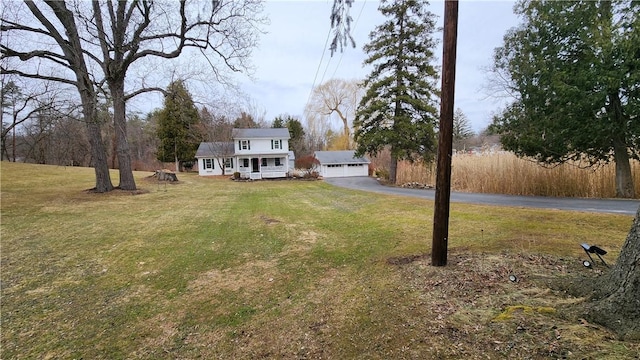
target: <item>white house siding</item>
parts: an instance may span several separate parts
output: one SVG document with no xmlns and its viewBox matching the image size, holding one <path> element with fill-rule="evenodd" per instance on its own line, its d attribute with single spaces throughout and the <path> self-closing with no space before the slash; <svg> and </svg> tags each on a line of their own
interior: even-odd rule
<svg viewBox="0 0 640 360">
<path fill-rule="evenodd" d="M 220 165 L 221 163 L 224 167 L 224 163 L 222 160 L 215 158 L 198 158 L 198 171 L 200 176 L 208 176 L 223 175 L 222 169 Z M 226 167 L 224 175 L 232 175 L 235 170 L 236 164 L 236 159 L 232 157 L 232 167 Z M 212 164 L 213 168 L 206 167 Z"/>
<path fill-rule="evenodd" d="M 222 175 L 222 173 L 220 167 L 217 163 L 216 159 L 208 158 L 209 159 L 201 158 L 199 159 L 198 160 L 198 171 L 200 176 L 205 176 Z M 205 162 L 213 163 L 213 169 L 205 167 Z"/>
</svg>

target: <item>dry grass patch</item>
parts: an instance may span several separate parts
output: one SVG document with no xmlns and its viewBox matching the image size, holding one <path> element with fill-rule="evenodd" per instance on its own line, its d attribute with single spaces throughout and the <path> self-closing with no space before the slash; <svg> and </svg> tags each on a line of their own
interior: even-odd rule
<svg viewBox="0 0 640 360">
<path fill-rule="evenodd" d="M 319 181 L 238 182 L 202 178 L 194 174 L 180 174 L 180 185 L 155 187 L 141 182 L 150 192 L 134 196 L 85 193 L 92 181 L 92 170 L 3 163 L 1 192 L 2 358 L 181 359 L 331 358 L 336 359 L 539 358 L 633 358 L 638 352 L 638 343 L 616 341 L 608 331 L 581 322 L 570 306 L 583 300 L 568 297 L 548 285 L 551 279 L 568 279 L 577 274 L 598 275 L 580 266 L 581 242 L 595 243 L 611 251 L 605 258 L 613 263 L 631 223 L 631 217 L 530 209 L 503 208 L 453 203 L 450 230 L 450 266 L 434 269 L 423 255 L 431 242 L 432 206 L 431 201 L 373 194 L 336 188 Z M 516 284 L 507 280 L 509 274 L 518 276 Z"/>
<path fill-rule="evenodd" d="M 593 168 L 585 168 L 586 164 L 578 163 L 568 163 L 553 167 L 544 167 L 532 161 L 519 158 L 509 152 L 499 152 L 494 154 L 472 155 L 457 155 L 453 157 L 451 186 L 454 190 L 467 192 L 566 197 L 603 198 L 615 198 L 615 164 L 604 165 Z M 397 183 L 402 184 L 413 182 L 435 186 L 435 165 L 428 166 L 418 163 L 401 162 L 398 166 Z M 635 183 L 636 194 L 640 198 L 640 161 L 631 160 L 631 168 Z"/>
</svg>

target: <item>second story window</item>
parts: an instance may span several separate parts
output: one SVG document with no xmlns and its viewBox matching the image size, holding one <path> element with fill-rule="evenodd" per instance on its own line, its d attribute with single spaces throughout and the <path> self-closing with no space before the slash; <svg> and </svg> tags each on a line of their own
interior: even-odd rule
<svg viewBox="0 0 640 360">
<path fill-rule="evenodd" d="M 274 149 L 281 149 L 282 147 L 282 145 L 281 140 L 277 139 L 279 140 L 271 140 L 271 148 Z"/>
<path fill-rule="evenodd" d="M 239 149 L 242 150 L 250 150 L 250 140 L 240 140 L 239 142 L 238 140 Z"/>
</svg>

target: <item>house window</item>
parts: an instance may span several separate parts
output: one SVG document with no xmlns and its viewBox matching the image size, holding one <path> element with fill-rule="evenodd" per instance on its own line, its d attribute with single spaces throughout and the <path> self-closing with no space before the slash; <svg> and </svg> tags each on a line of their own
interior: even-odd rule
<svg viewBox="0 0 640 360">
<path fill-rule="evenodd" d="M 243 160 L 243 167 L 248 168 L 249 166 L 249 159 L 246 158 L 241 160 Z"/>
<path fill-rule="evenodd" d="M 226 158 L 224 162 L 224 167 L 227 168 L 233 168 L 233 158 Z"/>
<path fill-rule="evenodd" d="M 280 166 L 281 164 L 281 159 L 279 158 L 275 158 L 275 166 Z"/>
<path fill-rule="evenodd" d="M 203 167 L 205 170 L 210 169 L 214 169 L 214 163 L 213 159 L 203 159 Z"/>
<path fill-rule="evenodd" d="M 250 140 L 240 140 L 239 143 L 239 148 L 242 150 L 250 150 Z"/>
<path fill-rule="evenodd" d="M 331 168 L 335 167 L 342 167 L 342 165 L 340 164 L 330 164 L 326 166 Z"/>
<path fill-rule="evenodd" d="M 271 140 L 271 148 L 274 149 L 281 149 L 282 144 L 280 139 L 276 140 Z"/>
<path fill-rule="evenodd" d="M 267 158 L 262 158 L 261 161 L 261 166 L 266 167 L 267 165 Z"/>
</svg>

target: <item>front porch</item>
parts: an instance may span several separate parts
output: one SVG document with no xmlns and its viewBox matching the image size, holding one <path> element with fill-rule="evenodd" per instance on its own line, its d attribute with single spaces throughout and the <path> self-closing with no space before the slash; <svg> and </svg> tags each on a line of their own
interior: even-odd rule
<svg viewBox="0 0 640 360">
<path fill-rule="evenodd" d="M 286 155 L 281 157 L 255 157 L 249 158 L 243 157 L 239 157 L 237 162 L 239 166 L 238 169 L 241 178 L 255 180 L 273 178 L 283 178 L 287 176 L 288 170 L 288 160 Z"/>
</svg>

